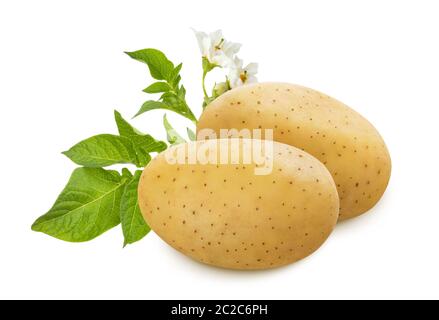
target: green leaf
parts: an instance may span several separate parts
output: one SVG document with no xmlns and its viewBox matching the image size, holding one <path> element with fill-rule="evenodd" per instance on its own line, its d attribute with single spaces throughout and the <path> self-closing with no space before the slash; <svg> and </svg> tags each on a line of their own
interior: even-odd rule
<svg viewBox="0 0 439 320">
<path fill-rule="evenodd" d="M 143 167 L 150 162 L 151 158 L 149 153 L 154 152 L 161 152 L 167 149 L 167 146 L 165 142 L 155 140 L 152 136 L 148 135 L 139 135 L 137 136 L 133 136 L 129 137 L 134 145 L 135 150 L 138 155 L 138 166 Z"/>
<path fill-rule="evenodd" d="M 161 100 L 162 98 L 163 102 L 150 100 L 145 102 L 135 116 L 136 117 L 144 113 L 152 110 L 161 109 L 172 111 L 181 115 L 185 117 L 194 122 L 196 122 L 196 119 L 184 100 L 181 100 L 177 95 L 167 92 L 162 95 Z"/>
<path fill-rule="evenodd" d="M 137 164 L 137 156 L 133 144 L 128 138 L 107 134 L 100 134 L 102 135 L 97 135 L 80 142 L 67 151 L 62 153 L 77 164 L 87 167 L 103 167 L 115 164 L 129 163 L 133 164 Z"/>
<path fill-rule="evenodd" d="M 123 118 L 119 112 L 115 110 L 115 119 L 120 135 L 129 139 L 132 143 L 135 151 L 137 155 L 137 165 L 140 167 L 144 167 L 151 159 L 149 153 L 154 152 L 161 152 L 166 150 L 167 146 L 165 142 L 156 140 L 150 135 L 141 133 L 141 132 L 132 126 Z"/>
<path fill-rule="evenodd" d="M 188 137 L 191 141 L 195 141 L 196 139 L 196 134 L 189 128 L 187 128 L 187 133 Z"/>
<path fill-rule="evenodd" d="M 126 180 L 129 180 L 133 178 L 133 174 L 126 168 L 122 168 L 122 178 Z"/>
<path fill-rule="evenodd" d="M 124 247 L 129 244 L 131 244 L 140 240 L 150 231 L 150 227 L 146 223 L 140 211 L 138 203 L 138 185 L 142 171 L 136 171 L 134 176 L 126 185 L 121 199 L 120 214 L 121 223 L 124 237 Z"/>
<path fill-rule="evenodd" d="M 152 158 L 150 154 L 144 150 L 140 149 L 138 149 L 137 152 L 138 156 L 138 160 L 137 167 L 144 167 L 150 162 Z"/>
<path fill-rule="evenodd" d="M 185 99 L 186 94 L 186 90 L 184 86 L 182 85 L 179 90 L 177 95 L 178 95 L 179 98 L 184 101 Z"/>
<path fill-rule="evenodd" d="M 149 100 L 144 103 L 134 117 L 136 117 L 148 111 L 154 110 L 157 109 L 164 109 L 171 110 L 171 108 L 164 103 L 159 101 L 157 101 Z"/>
<path fill-rule="evenodd" d="M 138 130 L 130 124 L 123 118 L 119 112 L 115 110 L 115 119 L 118 127 L 119 133 L 121 136 L 129 138 L 133 142 L 135 147 L 140 147 L 148 152 L 161 152 L 166 150 L 167 146 L 165 142 L 154 139 L 150 134 L 144 134 Z"/>
<path fill-rule="evenodd" d="M 170 124 L 168 120 L 167 119 L 166 115 L 164 115 L 163 120 L 163 124 L 165 128 L 167 134 L 167 138 L 168 142 L 172 145 L 174 145 L 187 142 L 175 131 L 175 130 Z"/>
<path fill-rule="evenodd" d="M 144 63 L 148 65 L 150 72 L 152 77 L 158 80 L 170 80 L 173 73 L 174 67 L 173 63 L 169 60 L 167 58 L 164 53 L 156 49 L 144 49 L 133 52 L 126 52 L 130 57 L 136 60 Z"/>
<path fill-rule="evenodd" d="M 116 171 L 108 171 L 101 168 L 77 168 L 72 174 L 67 185 L 58 197 L 52 208 L 44 215 L 37 219 L 32 226 L 32 230 L 45 233 L 51 236 L 65 241 L 76 242 L 82 242 L 91 240 L 120 223 L 120 201 L 126 180 L 121 177 Z"/>
<path fill-rule="evenodd" d="M 150 152 L 163 152 L 167 147 L 165 142 L 154 139 L 150 134 L 145 134 L 141 132 L 132 126 L 129 122 L 124 119 L 120 113 L 116 110 L 114 110 L 114 117 L 116 121 L 117 127 L 121 136 L 129 138 L 134 144 L 134 147 L 142 147 L 145 151 Z"/>
<path fill-rule="evenodd" d="M 161 152 L 165 150 L 166 150 L 167 146 L 165 142 L 156 140 L 151 136 L 149 135 L 140 135 L 138 136 L 131 136 L 130 138 L 132 141 L 136 149 L 141 149 L 144 151 L 149 153 L 154 152 Z"/>
<path fill-rule="evenodd" d="M 114 110 L 114 115 L 116 124 L 118 128 L 118 131 L 121 136 L 128 137 L 135 135 L 144 135 L 140 131 L 133 127 L 129 122 L 124 119 L 120 113 L 116 110 Z"/>
<path fill-rule="evenodd" d="M 172 89 L 168 83 L 164 82 L 155 82 L 143 90 L 144 92 L 152 94 L 157 93 L 167 92 L 171 90 L 173 90 Z"/>
<path fill-rule="evenodd" d="M 185 98 L 186 91 L 184 87 L 182 86 L 178 93 L 176 94 L 168 92 L 169 93 L 163 93 L 161 97 L 162 100 L 164 104 L 168 106 L 168 110 L 175 112 L 189 119 L 194 122 L 196 122 L 196 119 L 192 112 L 186 103 Z"/>
<path fill-rule="evenodd" d="M 178 88 L 179 83 L 181 80 L 180 72 L 182 68 L 182 63 L 180 63 L 180 64 L 176 66 L 172 72 L 169 82 L 170 82 L 173 88 Z"/>
<path fill-rule="evenodd" d="M 159 109 L 169 110 L 177 113 L 187 118 L 195 123 L 197 121 L 193 113 L 189 107 L 185 99 L 186 91 L 184 87 L 179 85 L 181 79 L 180 72 L 182 67 L 181 63 L 175 67 L 173 63 L 167 59 L 163 53 L 154 49 L 146 49 L 133 52 L 127 52 L 128 55 L 134 59 L 138 60 L 147 64 L 153 77 L 158 80 L 166 80 L 154 83 L 145 89 L 143 90 L 147 93 L 157 93 L 164 92 L 158 101 L 149 100 L 145 102 L 135 116 L 135 117 L 148 111 Z"/>
</svg>

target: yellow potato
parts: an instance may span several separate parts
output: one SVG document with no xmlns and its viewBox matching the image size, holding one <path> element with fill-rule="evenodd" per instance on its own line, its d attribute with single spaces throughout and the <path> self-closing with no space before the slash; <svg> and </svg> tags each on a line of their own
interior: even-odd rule
<svg viewBox="0 0 439 320">
<path fill-rule="evenodd" d="M 174 248 L 196 260 L 215 266 L 234 269 L 261 269 L 272 268 L 292 263 L 309 255 L 319 248 L 331 233 L 338 219 L 339 201 L 334 181 L 325 167 L 318 160 L 306 153 L 289 145 L 273 142 L 272 156 L 265 152 L 271 160 L 271 173 L 263 175 L 255 175 L 255 168 L 263 167 L 261 162 L 244 163 L 244 151 L 253 152 L 256 147 L 252 144 L 255 140 L 230 139 L 230 140 L 207 140 L 178 145 L 167 150 L 151 161 L 142 174 L 138 189 L 140 209 L 147 223 L 161 238 Z M 240 154 L 239 161 L 235 164 L 175 164 L 169 163 L 169 157 L 195 147 L 210 149 L 206 154 L 218 156 L 220 151 L 216 147 L 221 142 L 232 155 Z M 233 148 L 235 142 L 237 147 Z"/>
<path fill-rule="evenodd" d="M 376 204 L 386 189 L 391 174 L 391 161 L 385 143 L 375 128 L 361 115 L 335 99 L 311 89 L 295 85 L 280 83 L 262 83 L 242 87 L 229 91 L 208 105 L 198 123 L 198 130 L 212 128 L 217 134 L 222 128 L 230 129 L 257 128 L 274 130 L 274 140 L 297 147 L 309 153 L 326 165 L 335 180 L 340 198 L 340 220 L 351 218 L 366 212 Z"/>
</svg>

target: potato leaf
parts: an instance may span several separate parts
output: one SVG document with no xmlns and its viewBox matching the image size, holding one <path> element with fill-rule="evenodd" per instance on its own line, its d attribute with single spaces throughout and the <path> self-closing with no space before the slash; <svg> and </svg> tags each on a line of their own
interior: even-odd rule
<svg viewBox="0 0 439 320">
<path fill-rule="evenodd" d="M 123 234 L 124 236 L 124 247 L 129 244 L 131 244 L 140 240 L 150 232 L 150 228 L 145 221 L 140 211 L 138 203 L 138 198 L 137 189 L 142 171 L 136 171 L 133 178 L 125 185 L 124 191 L 121 199 L 120 216 Z"/>
<path fill-rule="evenodd" d="M 108 171 L 101 168 L 77 168 L 72 174 L 67 185 L 61 193 L 52 208 L 44 215 L 37 219 L 32 226 L 32 230 L 45 233 L 51 236 L 65 241 L 76 242 L 80 242 L 92 240 L 106 231 L 116 226 L 120 223 L 120 201 L 126 180 L 119 175 L 116 171 Z"/>
<path fill-rule="evenodd" d="M 129 136 L 138 135 L 144 135 L 141 132 L 131 125 L 128 121 L 124 119 L 120 113 L 116 110 L 114 110 L 114 116 L 115 120 L 120 136 L 129 137 Z"/>
<path fill-rule="evenodd" d="M 179 83 L 181 80 L 180 72 L 182 68 L 182 63 L 180 63 L 180 64 L 176 66 L 172 72 L 169 82 L 171 83 L 173 88 L 174 88 L 178 87 Z"/>
<path fill-rule="evenodd" d="M 164 80 L 152 84 L 142 91 L 149 93 L 163 93 L 159 100 L 160 101 L 149 100 L 144 103 L 136 114 L 135 117 L 152 110 L 161 109 L 169 110 L 177 113 L 187 118 L 193 122 L 196 123 L 196 118 L 185 100 L 186 91 L 184 86 L 180 85 L 181 78 L 180 73 L 182 67 L 181 63 L 175 67 L 173 63 L 160 51 L 155 49 L 146 49 L 133 52 L 126 52 L 129 56 L 148 65 L 152 77 L 158 80 Z"/>
<path fill-rule="evenodd" d="M 180 97 L 176 94 L 171 92 L 166 92 L 160 97 L 161 101 L 157 101 L 149 100 L 144 103 L 134 117 L 136 117 L 146 112 L 153 110 L 162 109 L 172 111 L 181 115 L 187 118 L 195 123 L 196 119 L 194 115 L 190 109 L 187 105 L 184 99 Z"/>
<path fill-rule="evenodd" d="M 136 60 L 147 64 L 150 71 L 151 76 L 155 79 L 160 80 L 171 80 L 174 70 L 174 66 L 172 62 L 168 60 L 164 53 L 158 50 L 154 49 L 144 49 L 133 52 L 126 52 L 127 55 Z"/>
<path fill-rule="evenodd" d="M 133 144 L 129 138 L 108 134 L 102 134 L 94 136 L 82 141 L 75 145 L 67 151 L 62 153 L 77 164 L 87 167 L 103 167 L 115 164 L 129 163 L 138 165 L 137 156 Z"/>
<path fill-rule="evenodd" d="M 167 139 L 170 144 L 173 145 L 181 144 L 186 142 L 185 139 L 180 136 L 177 132 L 171 125 L 167 119 L 166 115 L 164 115 L 163 120 L 163 124 L 165 128 L 167 135 Z"/>
<path fill-rule="evenodd" d="M 168 84 L 165 82 L 155 82 L 143 90 L 144 92 L 153 94 L 154 93 L 161 93 L 170 91 L 172 89 L 169 84 Z"/>
<path fill-rule="evenodd" d="M 139 110 L 135 115 L 134 117 L 136 117 L 148 111 L 159 109 L 166 109 L 171 110 L 171 108 L 162 102 L 158 101 L 149 100 L 144 103 L 143 104 Z"/>
<path fill-rule="evenodd" d="M 187 133 L 188 137 L 191 141 L 195 141 L 196 139 L 196 134 L 189 128 L 187 128 Z"/>
<path fill-rule="evenodd" d="M 124 137 L 126 137 L 130 139 L 134 142 L 135 146 L 141 146 L 148 152 L 160 152 L 164 151 L 167 147 L 165 142 L 154 139 L 151 135 L 142 133 L 134 127 L 127 121 L 123 118 L 119 112 L 115 110 L 114 114 L 116 123 L 118 127 L 119 134 Z M 140 139 L 134 139 L 138 137 Z"/>
<path fill-rule="evenodd" d="M 142 167 L 146 165 L 151 159 L 149 153 L 154 152 L 160 152 L 164 151 L 167 147 L 165 142 L 156 140 L 150 135 L 141 133 L 141 132 L 132 126 L 123 118 L 119 112 L 115 110 L 114 114 L 116 123 L 118 127 L 119 133 L 120 135 L 129 139 L 133 144 L 135 151 L 137 155 L 137 164 Z"/>
<path fill-rule="evenodd" d="M 122 168 L 122 173 L 121 171 L 122 179 L 126 179 L 127 181 L 133 178 L 133 174 L 126 168 Z"/>
</svg>

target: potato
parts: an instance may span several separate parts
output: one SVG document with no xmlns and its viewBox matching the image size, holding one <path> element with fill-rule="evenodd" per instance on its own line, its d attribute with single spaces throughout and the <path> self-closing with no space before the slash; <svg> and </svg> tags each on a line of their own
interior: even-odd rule
<svg viewBox="0 0 439 320">
<path fill-rule="evenodd" d="M 309 255 L 319 248 L 331 233 L 338 219 L 339 201 L 334 181 L 325 167 L 317 159 L 294 147 L 271 141 L 272 149 L 264 148 L 264 152 L 271 160 L 271 174 L 257 175 L 255 169 L 263 166 L 261 161 L 244 162 L 244 150 L 249 154 L 256 149 L 255 140 L 237 139 L 229 140 L 207 140 L 178 145 L 167 150 L 156 157 L 145 169 L 141 177 L 138 190 L 140 209 L 147 223 L 165 242 L 186 255 L 201 262 L 220 267 L 235 269 L 261 269 L 272 268 L 292 263 Z M 220 157 L 220 142 L 233 155 L 240 154 L 239 161 L 234 164 L 218 164 L 213 160 L 206 164 L 171 164 L 168 159 L 173 155 L 196 147 L 200 150 L 206 149 L 209 156 L 214 155 Z M 272 151 L 271 157 L 268 151 Z"/>
<path fill-rule="evenodd" d="M 301 86 L 282 83 L 262 83 L 242 87 L 229 91 L 212 102 L 205 110 L 198 123 L 198 130 L 211 128 L 218 134 L 220 129 L 240 129 L 273 129 L 274 140 L 297 147 L 309 153 L 326 165 L 335 180 L 340 198 L 340 220 L 351 218 L 366 212 L 378 202 L 387 187 L 391 171 L 391 161 L 385 143 L 375 128 L 362 116 L 337 100 L 316 91 Z"/>
</svg>

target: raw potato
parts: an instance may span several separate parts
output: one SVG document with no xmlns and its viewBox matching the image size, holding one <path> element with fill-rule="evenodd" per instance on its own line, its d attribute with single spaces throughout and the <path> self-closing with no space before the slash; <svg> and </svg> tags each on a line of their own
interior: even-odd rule
<svg viewBox="0 0 439 320">
<path fill-rule="evenodd" d="M 242 87 L 229 91 L 211 103 L 205 110 L 200 119 L 197 130 L 211 128 L 217 133 L 223 128 L 274 129 L 274 140 L 297 147 L 309 153 L 326 165 L 335 180 L 340 198 L 340 220 L 351 218 L 366 212 L 378 202 L 387 187 L 391 171 L 391 163 L 390 156 L 383 140 L 375 128 L 361 115 L 335 99 L 311 89 L 295 85 L 280 83 L 262 83 Z"/>
<path fill-rule="evenodd" d="M 272 268 L 292 263 L 309 255 L 319 248 L 331 233 L 338 219 L 339 202 L 335 184 L 329 172 L 317 159 L 298 149 L 284 144 L 273 142 L 273 171 L 267 175 L 254 175 L 255 164 L 191 164 L 168 164 L 166 156 L 182 148 L 187 149 L 189 144 L 182 144 L 167 150 L 150 162 L 143 172 L 139 185 L 139 205 L 142 213 L 149 226 L 165 241 L 174 248 L 198 261 L 220 267 L 235 269 L 261 269 Z M 219 140 L 189 142 L 203 147 L 215 145 Z M 239 153 L 243 148 L 243 140 L 239 141 Z M 225 140 L 231 143 L 237 139 Z"/>
</svg>

